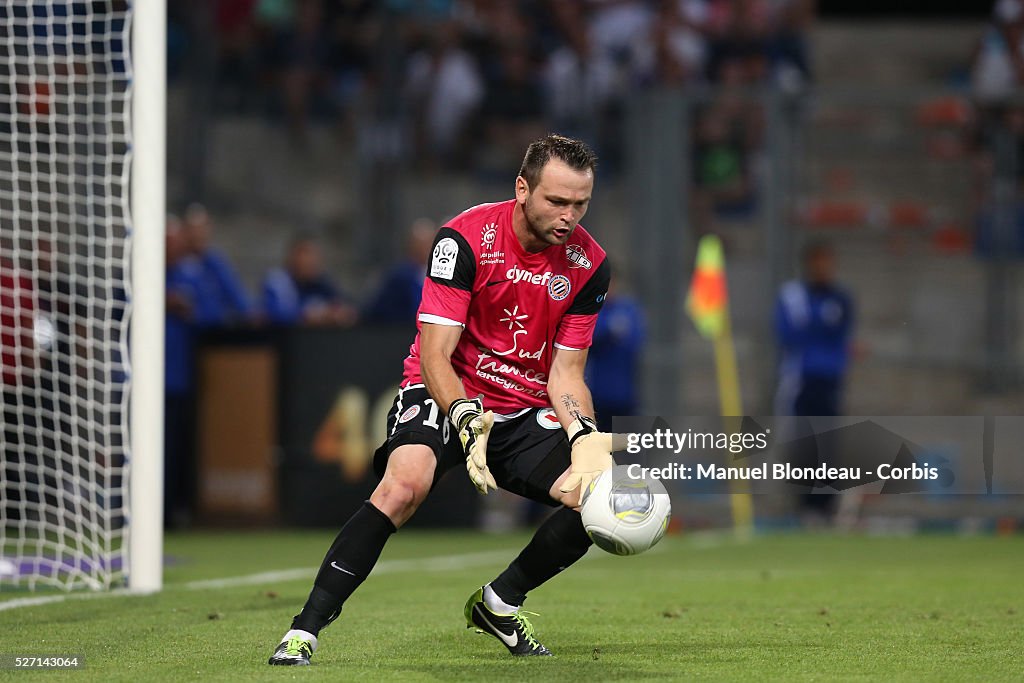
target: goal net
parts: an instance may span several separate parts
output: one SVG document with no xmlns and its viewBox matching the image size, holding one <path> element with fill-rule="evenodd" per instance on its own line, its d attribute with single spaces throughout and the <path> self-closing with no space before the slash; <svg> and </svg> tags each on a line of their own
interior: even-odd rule
<svg viewBox="0 0 1024 683">
<path fill-rule="evenodd" d="M 127 1 L 0 0 L 0 386 L 3 400 L 0 457 L 0 587 L 105 588 L 123 585 L 128 574 L 130 513 L 128 489 L 131 451 L 128 426 L 131 373 L 128 326 L 134 301 L 131 283 L 132 218 L 129 210 L 132 158 L 132 67 L 130 44 L 132 4 Z"/>
</svg>

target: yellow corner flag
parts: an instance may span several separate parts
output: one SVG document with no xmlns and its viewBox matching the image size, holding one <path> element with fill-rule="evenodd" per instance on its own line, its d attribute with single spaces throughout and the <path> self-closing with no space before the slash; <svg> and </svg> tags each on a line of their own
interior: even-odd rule
<svg viewBox="0 0 1024 683">
<path fill-rule="evenodd" d="M 743 413 L 738 372 L 730 325 L 724 255 L 721 242 L 716 235 L 705 235 L 699 241 L 695 268 L 686 302 L 687 312 L 702 335 L 713 341 L 720 403 L 720 410 L 728 431 L 738 431 Z M 753 528 L 753 507 L 748 482 L 733 479 L 730 483 L 732 491 L 731 498 L 734 527 L 739 538 L 749 538 Z"/>
<path fill-rule="evenodd" d="M 686 302 L 686 309 L 701 334 L 710 339 L 715 339 L 722 335 L 727 325 L 727 311 L 728 299 L 722 246 L 718 236 L 706 235 L 699 242 L 695 268 Z"/>
</svg>

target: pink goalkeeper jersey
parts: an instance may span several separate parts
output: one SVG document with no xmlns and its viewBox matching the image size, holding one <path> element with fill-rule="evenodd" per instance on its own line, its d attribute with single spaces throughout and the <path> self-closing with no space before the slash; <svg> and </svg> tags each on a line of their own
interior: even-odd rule
<svg viewBox="0 0 1024 683">
<path fill-rule="evenodd" d="M 527 408 L 551 406 L 546 387 L 554 347 L 579 350 L 590 346 L 597 315 L 605 299 L 611 275 L 605 252 L 581 225 L 576 228 L 565 246 L 551 246 L 536 254 L 525 252 L 514 235 L 512 221 L 515 200 L 472 207 L 448 222 L 436 235 L 417 319 L 418 330 L 423 322 L 465 326 L 452 358 L 453 369 L 462 380 L 467 396 L 483 395 L 484 407 L 500 414 L 511 414 Z M 422 383 L 420 364 L 420 339 L 419 332 L 405 361 L 403 386 Z"/>
</svg>

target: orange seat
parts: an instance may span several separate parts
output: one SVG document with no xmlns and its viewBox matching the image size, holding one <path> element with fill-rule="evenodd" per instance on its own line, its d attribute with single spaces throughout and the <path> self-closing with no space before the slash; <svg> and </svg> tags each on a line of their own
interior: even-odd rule
<svg viewBox="0 0 1024 683">
<path fill-rule="evenodd" d="M 914 201 L 898 201 L 889 205 L 888 210 L 888 226 L 898 228 L 924 228 L 929 222 L 928 209 L 924 205 Z"/>
<path fill-rule="evenodd" d="M 810 204 L 804 215 L 804 221 L 808 226 L 818 228 L 836 228 L 861 226 L 866 222 L 868 211 L 865 205 L 856 201 L 824 200 Z"/>
<path fill-rule="evenodd" d="M 950 126 L 965 126 L 970 120 L 972 111 L 967 101 L 955 96 L 946 96 L 927 101 L 920 105 L 915 112 L 915 119 L 918 124 L 931 127 Z"/>
<path fill-rule="evenodd" d="M 971 247 L 970 236 L 967 230 L 956 224 L 950 223 L 942 226 L 932 234 L 931 239 L 933 246 L 941 252 L 948 253 L 963 253 L 969 251 Z"/>
</svg>

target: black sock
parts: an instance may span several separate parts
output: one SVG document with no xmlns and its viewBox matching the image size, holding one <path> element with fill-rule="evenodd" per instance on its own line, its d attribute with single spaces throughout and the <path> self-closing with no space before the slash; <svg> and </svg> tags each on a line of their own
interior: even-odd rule
<svg viewBox="0 0 1024 683">
<path fill-rule="evenodd" d="M 316 635 L 339 615 L 344 602 L 370 573 L 390 535 L 397 530 L 389 518 L 366 500 L 340 531 L 325 558 L 314 582 L 314 586 L 302 610 L 293 620 L 292 629 L 304 630 Z"/>
<path fill-rule="evenodd" d="M 587 552 L 592 542 L 583 527 L 579 512 L 563 507 L 550 516 L 539 528 L 530 542 L 519 555 L 490 585 L 497 595 L 505 602 L 511 605 L 522 605 L 526 598 L 526 594 L 578 560 Z"/>
</svg>

